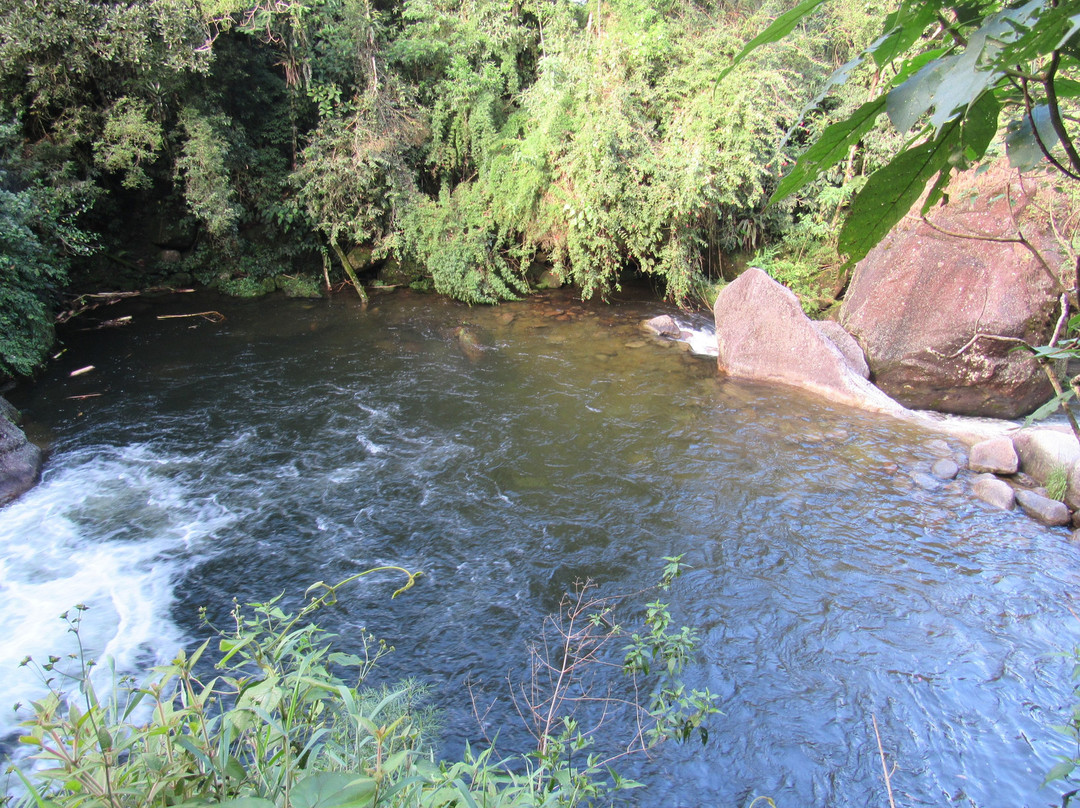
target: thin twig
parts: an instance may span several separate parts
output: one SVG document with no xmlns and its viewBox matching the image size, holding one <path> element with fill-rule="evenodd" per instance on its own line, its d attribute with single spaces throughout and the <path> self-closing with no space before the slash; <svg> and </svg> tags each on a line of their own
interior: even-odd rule
<svg viewBox="0 0 1080 808">
<path fill-rule="evenodd" d="M 886 786 L 890 808 L 896 808 L 891 785 L 891 774 L 886 765 L 886 760 L 878 727 L 875 715 L 871 714 L 875 735 L 877 740 L 878 750 L 883 772 L 884 780 Z"/>
<path fill-rule="evenodd" d="M 157 317 L 158 320 L 187 318 L 200 317 L 214 323 L 219 323 L 225 321 L 225 316 L 219 312 L 215 311 L 200 312 L 185 314 L 159 315 Z"/>
</svg>

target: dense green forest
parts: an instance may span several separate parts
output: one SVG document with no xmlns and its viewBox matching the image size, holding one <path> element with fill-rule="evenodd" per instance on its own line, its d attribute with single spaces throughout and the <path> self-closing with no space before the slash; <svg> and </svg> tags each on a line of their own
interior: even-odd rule
<svg viewBox="0 0 1080 808">
<path fill-rule="evenodd" d="M 201 283 L 238 295 L 280 288 L 301 295 L 350 277 L 360 287 L 373 278 L 432 289 L 474 304 L 524 295 L 544 265 L 587 296 L 608 294 L 629 271 L 651 276 L 661 294 L 680 303 L 694 300 L 702 284 L 721 276 L 723 256 L 764 250 L 763 258 L 811 256 L 776 267 L 813 302 L 806 268 L 829 262 L 830 237 L 849 194 L 897 145 L 884 126 L 865 138 L 859 154 L 781 206 L 765 204 L 786 167 L 823 126 L 857 108 L 880 77 L 865 66 L 786 138 L 818 86 L 873 36 L 886 9 L 857 0 L 827 4 L 780 45 L 754 54 L 721 81 L 717 79 L 744 43 L 788 5 L 756 0 L 693 2 L 686 0 L 437 0 L 214 0 L 1 0 L 0 5 L 0 262 L 0 374 L 29 374 L 46 355 L 62 292 Z"/>
</svg>

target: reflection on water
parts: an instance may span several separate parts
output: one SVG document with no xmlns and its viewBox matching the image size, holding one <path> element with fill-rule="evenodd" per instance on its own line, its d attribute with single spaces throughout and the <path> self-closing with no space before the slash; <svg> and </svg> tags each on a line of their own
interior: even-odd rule
<svg viewBox="0 0 1080 808">
<path fill-rule="evenodd" d="M 971 501 L 964 477 L 930 493 L 913 485 L 909 475 L 932 462 L 931 435 L 888 419 L 825 405 L 785 390 L 719 380 L 713 361 L 643 335 L 637 322 L 662 310 L 657 304 L 586 305 L 564 297 L 486 310 L 401 295 L 381 299 L 365 314 L 349 300 L 199 306 L 181 298 L 137 307 L 130 331 L 97 333 L 70 349 L 48 378 L 18 401 L 54 450 L 42 485 L 0 514 L 2 698 L 26 699 L 30 686 L 12 671 L 26 652 L 46 653 L 65 641 L 52 616 L 81 599 L 99 628 L 92 642 L 132 667 L 170 654 L 182 637 L 198 636 L 197 606 L 224 618 L 233 599 L 297 598 L 313 580 L 333 581 L 375 564 L 399 564 L 426 573 L 412 592 L 390 602 L 391 580 L 363 579 L 324 620 L 346 646 L 363 625 L 398 647 L 383 676 L 415 675 L 431 682 L 448 717 L 447 754 L 482 740 L 465 681 L 505 752 L 527 743 L 508 697 L 507 675 L 524 669 L 526 645 L 573 578 L 592 577 L 608 592 L 642 590 L 657 578 L 663 557 L 681 552 L 692 567 L 671 595 L 676 618 L 701 628 L 701 654 L 689 678 L 722 696 L 707 747 L 666 747 L 653 762 L 629 767 L 652 787 L 634 796 L 641 806 L 745 805 L 761 793 L 783 806 L 858 806 L 886 804 L 873 718 L 879 725 L 900 805 L 1022 806 L 1054 803 L 1055 792 L 1038 787 L 1061 744 L 1048 727 L 1069 700 L 1066 665 L 1052 655 L 1076 634 L 1068 600 L 1080 580 L 1080 552 L 1066 536 Z M 156 319 L 157 313 L 224 310 L 224 323 Z M 97 370 L 71 379 L 68 370 L 89 364 Z"/>
</svg>

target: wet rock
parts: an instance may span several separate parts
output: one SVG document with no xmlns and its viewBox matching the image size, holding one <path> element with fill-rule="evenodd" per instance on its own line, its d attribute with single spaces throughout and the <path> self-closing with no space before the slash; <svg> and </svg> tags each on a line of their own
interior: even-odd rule
<svg viewBox="0 0 1080 808">
<path fill-rule="evenodd" d="M 1064 431 L 1051 428 L 1041 427 L 1020 430 L 1012 438 L 1013 442 L 1022 470 L 1040 483 L 1045 483 L 1051 474 L 1058 469 L 1068 470 L 1073 467 L 1080 458 L 1080 446 L 1070 431 Z"/>
<path fill-rule="evenodd" d="M 642 322 L 642 328 L 657 335 L 675 338 L 680 338 L 682 333 L 681 329 L 675 321 L 668 315 L 661 315 Z"/>
<path fill-rule="evenodd" d="M 968 463 L 970 470 L 977 472 L 988 472 L 996 474 L 1013 474 L 1019 469 L 1019 460 L 1011 439 L 1007 437 L 999 437 L 979 442 L 971 447 Z"/>
<path fill-rule="evenodd" d="M 720 371 L 734 377 L 791 385 L 810 391 L 827 399 L 862 409 L 902 416 L 908 412 L 853 370 L 839 349 L 806 317 L 795 295 L 757 268 L 749 268 L 719 292 L 714 309 L 718 350 L 718 367 Z"/>
<path fill-rule="evenodd" d="M 23 432 L 15 423 L 19 413 L 5 400 L 0 397 L 0 468 L 0 506 L 10 502 L 32 487 L 37 481 L 42 465 L 42 452 L 38 447 L 28 442 Z"/>
<path fill-rule="evenodd" d="M 1055 280 L 1062 257 L 1052 230 L 1045 225 L 1025 224 L 1025 234 L 1050 266 L 1050 273 L 1025 246 L 1005 240 L 958 238 L 940 231 L 1015 237 L 1014 224 L 1034 202 L 1035 180 L 1022 185 L 1003 161 L 976 178 L 973 171 L 950 188 L 954 203 L 934 208 L 927 216 L 941 231 L 913 216 L 900 223 L 858 265 L 841 310 L 841 322 L 861 343 L 877 386 L 908 408 L 1011 419 L 1031 412 L 1054 394 L 1041 369 L 1029 353 L 1014 350 L 1018 339 L 1033 345 L 1044 344 L 1053 330 L 1057 294 Z"/>
<path fill-rule="evenodd" d="M 991 474 L 982 474 L 975 478 L 972 484 L 972 493 L 979 499 L 1003 510 L 1010 510 L 1014 508 L 1016 496 L 1014 491 L 1009 484 Z"/>
<path fill-rule="evenodd" d="M 933 464 L 931 471 L 932 475 L 942 480 L 948 480 L 955 479 L 959 472 L 959 468 L 956 462 L 949 458 L 942 458 Z"/>
<path fill-rule="evenodd" d="M 4 398 L 0 396 L 0 417 L 7 420 L 16 425 L 21 424 L 21 414 L 18 409 Z"/>
<path fill-rule="evenodd" d="M 914 471 L 909 475 L 914 483 L 921 489 L 931 491 L 940 488 L 943 484 L 941 479 L 921 471 Z"/>
<path fill-rule="evenodd" d="M 453 333 L 462 352 L 469 361 L 475 363 L 479 361 L 483 356 L 484 352 L 484 348 L 478 336 L 472 329 L 463 326 L 455 329 Z"/>
<path fill-rule="evenodd" d="M 952 458 L 952 450 L 948 443 L 943 439 L 933 439 L 925 443 L 926 448 L 938 457 L 947 458 Z"/>
<path fill-rule="evenodd" d="M 1070 512 L 1064 503 L 1042 496 L 1034 491 L 1021 490 L 1015 493 L 1016 500 L 1027 515 L 1042 524 L 1048 526 L 1064 526 L 1070 524 L 1071 518 Z"/>
</svg>

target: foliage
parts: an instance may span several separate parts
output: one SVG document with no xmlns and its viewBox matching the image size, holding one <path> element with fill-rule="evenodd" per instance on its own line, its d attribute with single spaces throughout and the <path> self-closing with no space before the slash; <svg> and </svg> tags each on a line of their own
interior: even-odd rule
<svg viewBox="0 0 1080 808">
<path fill-rule="evenodd" d="M 772 278 L 790 289 L 797 295 L 804 310 L 808 315 L 818 314 L 835 302 L 829 285 L 836 286 L 839 260 L 836 254 L 835 244 L 826 225 L 815 226 L 811 219 L 804 219 L 791 229 L 778 241 L 758 251 L 751 260 L 753 264 L 767 272 Z"/>
<path fill-rule="evenodd" d="M 1064 501 L 1068 486 L 1068 471 L 1064 466 L 1058 465 L 1051 469 L 1044 484 L 1047 490 L 1047 495 L 1052 499 L 1060 501 Z"/>
<path fill-rule="evenodd" d="M 72 256 L 84 254 L 91 248 L 91 239 L 77 225 L 78 214 L 90 203 L 79 184 L 51 187 L 33 175 L 33 166 L 26 166 L 14 152 L 12 144 L 14 126 L 0 126 L 0 377 L 31 373 L 44 357 L 54 339 L 53 314 Z"/>
<path fill-rule="evenodd" d="M 945 0 L 905 0 L 886 19 L 880 37 L 831 77 L 825 91 L 845 83 L 855 68 L 867 64 L 884 76 L 874 95 L 850 115 L 823 131 L 774 194 L 774 200 L 788 196 L 845 158 L 884 113 L 908 143 L 904 149 L 873 174 L 855 198 L 839 236 L 839 250 L 855 263 L 903 217 L 933 181 L 921 208 L 924 213 L 944 198 L 953 171 L 971 169 L 984 155 L 1000 129 L 1004 127 L 1011 165 L 1029 169 L 1045 161 L 1071 179 L 1080 179 L 1080 156 L 1075 145 L 1076 121 L 1067 112 L 1072 99 L 1080 95 L 1080 54 L 1077 50 L 1080 16 L 1070 4 L 1036 0 L 1017 6 L 991 0 L 968 7 Z M 805 0 L 748 43 L 735 63 L 761 45 L 780 41 L 826 0 Z"/>
<path fill-rule="evenodd" d="M 181 250 L 190 264 L 204 256 L 214 267 L 192 268 L 195 277 L 245 288 L 270 275 L 343 271 L 362 295 L 367 267 L 353 266 L 348 256 L 357 248 L 372 249 L 377 260 L 421 264 L 419 282 L 469 302 L 495 302 L 525 295 L 531 262 L 545 262 L 586 296 L 610 294 L 630 272 L 647 275 L 673 301 L 694 302 L 702 285 L 720 277 L 721 252 L 752 252 L 775 242 L 800 219 L 811 217 L 833 224 L 845 198 L 894 146 L 878 128 L 865 135 L 863 155 L 806 187 L 797 204 L 766 206 L 780 169 L 806 139 L 860 105 L 873 78 L 865 66 L 787 141 L 812 85 L 865 44 L 882 9 L 858 0 L 835 0 L 832 14 L 819 23 L 799 25 L 784 46 L 756 54 L 719 83 L 715 76 L 774 5 L 747 1 L 668 4 L 647 0 L 610 0 L 605 4 L 492 0 L 411 0 L 395 5 L 362 0 L 213 0 L 136 0 L 120 5 L 103 0 L 0 0 L 0 85 L 4 110 L 19 119 L 19 141 L 48 187 L 65 177 L 92 187 L 97 204 L 80 218 L 107 254 L 126 256 L 127 272 L 143 266 L 149 284 L 160 248 Z M 116 274 L 115 265 L 80 261 L 102 278 Z"/>
<path fill-rule="evenodd" d="M 392 650 L 362 632 L 355 654 L 334 651 L 330 636 L 306 621 L 318 610 L 334 603 L 341 587 L 376 571 L 402 573 L 407 580 L 394 596 L 412 587 L 418 575 L 393 566 L 364 571 L 335 585 L 314 584 L 309 602 L 293 615 L 283 610 L 280 598 L 245 609 L 234 603 L 232 626 L 219 630 L 190 655 L 181 651 L 171 663 L 156 668 L 143 684 L 114 676 L 103 689 L 94 662 L 86 658 L 80 633 L 85 606 L 63 616 L 80 647 L 70 659 L 25 660 L 39 671 L 49 692 L 33 704 L 22 739 L 39 765 L 15 772 L 27 788 L 19 803 L 44 808 L 71 806 L 228 806 L 232 808 L 363 808 L 367 806 L 565 806 L 589 804 L 614 790 L 635 787 L 590 756 L 582 766 L 569 756 L 591 744 L 569 714 L 546 727 L 534 755 L 500 760 L 491 748 L 476 754 L 469 748 L 458 762 L 434 762 L 431 744 L 439 719 L 424 703 L 425 688 L 410 680 L 392 688 L 366 684 L 381 657 Z M 685 695 L 677 678 L 693 649 L 691 630 L 669 631 L 668 607 L 658 603 L 648 606 L 645 634 L 633 636 L 625 664 L 643 677 L 650 666 L 664 669 L 647 714 L 655 725 L 648 746 L 666 737 L 684 738 L 714 711 L 709 693 Z M 665 587 L 681 571 L 678 558 L 667 560 Z M 217 655 L 212 678 L 205 658 L 215 638 Z M 606 611 L 588 622 L 602 625 Z"/>
<path fill-rule="evenodd" d="M 204 114 L 193 108 L 187 108 L 181 112 L 180 121 L 187 137 L 176 164 L 183 181 L 186 201 L 192 212 L 205 223 L 208 231 L 212 237 L 223 239 L 234 233 L 241 215 L 229 178 L 228 159 L 228 140 L 225 133 L 231 122 L 221 114 Z"/>
<path fill-rule="evenodd" d="M 719 710 L 710 691 L 687 688 L 683 681 L 683 671 L 692 658 L 697 639 L 694 630 L 685 626 L 673 630 L 668 605 L 658 600 L 646 605 L 642 631 L 628 633 L 616 618 L 623 597 L 601 595 L 592 582 L 581 582 L 563 598 L 559 611 L 546 619 L 539 640 L 530 647 L 530 672 L 513 693 L 515 705 L 537 743 L 537 756 L 555 770 L 562 757 L 589 750 L 586 769 L 578 774 L 578 788 L 595 797 L 594 772 L 607 770 L 614 761 L 626 756 L 641 753 L 666 740 L 688 741 L 696 733 L 704 745 L 709 736 L 704 721 Z M 616 746 L 597 742 L 606 723 L 622 718 L 636 729 Z M 682 572 L 682 556 L 667 558 L 659 589 L 666 590 Z M 616 689 L 610 672 L 614 669 L 631 678 L 631 692 L 642 696 L 629 699 Z"/>
</svg>

